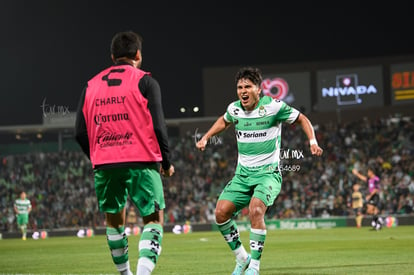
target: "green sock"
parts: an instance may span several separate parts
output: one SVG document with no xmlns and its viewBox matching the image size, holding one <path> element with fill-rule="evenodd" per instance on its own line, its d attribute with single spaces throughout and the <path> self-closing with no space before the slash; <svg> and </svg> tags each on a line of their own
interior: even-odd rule
<svg viewBox="0 0 414 275">
<path fill-rule="evenodd" d="M 262 254 L 266 237 L 266 230 L 258 229 L 251 229 L 250 234 L 250 247 L 252 260 L 260 261 Z M 258 265 L 257 268 L 255 269 L 258 269 Z"/>
<path fill-rule="evenodd" d="M 233 251 L 240 247 L 242 245 L 239 232 L 237 225 L 235 221 L 230 219 L 226 222 L 222 224 L 217 224 L 219 229 L 225 240 L 227 242 L 231 249 Z"/>
<path fill-rule="evenodd" d="M 160 224 L 151 223 L 144 226 L 141 236 L 139 244 L 139 258 L 145 257 L 152 261 L 156 265 L 158 258 L 161 253 L 162 248 L 163 228 Z"/>
<path fill-rule="evenodd" d="M 107 242 L 111 252 L 112 259 L 118 271 L 123 271 L 130 268 L 129 267 L 128 244 L 128 240 L 124 230 L 124 226 L 117 228 L 106 227 L 106 231 L 107 237 Z"/>
</svg>

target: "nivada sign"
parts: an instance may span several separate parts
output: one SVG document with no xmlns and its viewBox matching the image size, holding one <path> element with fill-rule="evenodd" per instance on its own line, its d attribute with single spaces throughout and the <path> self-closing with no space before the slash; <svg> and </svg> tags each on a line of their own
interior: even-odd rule
<svg viewBox="0 0 414 275">
<path fill-rule="evenodd" d="M 317 102 L 316 107 L 317 111 L 330 111 L 345 108 L 361 108 L 379 106 L 383 106 L 384 102 L 383 97 L 382 69 L 379 65 L 374 67 L 364 67 L 319 71 L 317 71 Z"/>
</svg>

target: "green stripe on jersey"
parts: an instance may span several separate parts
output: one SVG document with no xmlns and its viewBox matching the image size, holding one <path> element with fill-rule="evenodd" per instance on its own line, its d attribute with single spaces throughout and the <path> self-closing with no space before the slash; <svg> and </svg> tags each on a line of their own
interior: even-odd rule
<svg viewBox="0 0 414 275">
<path fill-rule="evenodd" d="M 239 142 L 238 145 L 238 150 L 239 152 L 243 152 L 244 155 L 249 155 L 253 156 L 255 155 L 266 154 L 274 152 L 276 149 L 276 139 L 272 139 L 267 141 L 259 142 L 253 142 L 247 143 Z"/>
<path fill-rule="evenodd" d="M 20 215 L 21 214 L 25 214 L 29 212 L 27 211 L 31 208 L 31 204 L 30 200 L 26 199 L 24 200 L 18 199 L 15 201 L 15 205 Z"/>
</svg>

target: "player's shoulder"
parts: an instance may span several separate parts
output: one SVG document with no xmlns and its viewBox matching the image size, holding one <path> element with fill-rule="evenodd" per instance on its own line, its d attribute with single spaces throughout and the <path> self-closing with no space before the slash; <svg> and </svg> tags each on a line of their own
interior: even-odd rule
<svg viewBox="0 0 414 275">
<path fill-rule="evenodd" d="M 142 76 L 142 77 L 139 81 L 139 86 L 140 90 L 146 94 L 148 92 L 160 92 L 160 86 L 158 81 L 150 74 L 146 74 Z"/>
<path fill-rule="evenodd" d="M 231 113 L 234 113 L 231 111 L 237 110 L 241 110 L 243 109 L 241 104 L 240 100 L 235 100 L 237 101 L 230 102 L 227 106 L 227 111 Z"/>
<path fill-rule="evenodd" d="M 259 108 L 267 110 L 268 114 L 275 114 L 279 113 L 280 110 L 284 110 L 290 105 L 287 105 L 284 101 L 277 99 L 275 99 L 269 96 L 263 96 L 260 100 L 258 107 Z"/>
<path fill-rule="evenodd" d="M 271 96 L 262 96 L 260 100 L 260 105 L 268 106 L 273 107 L 279 107 L 286 104 L 284 101 L 270 97 Z"/>
</svg>

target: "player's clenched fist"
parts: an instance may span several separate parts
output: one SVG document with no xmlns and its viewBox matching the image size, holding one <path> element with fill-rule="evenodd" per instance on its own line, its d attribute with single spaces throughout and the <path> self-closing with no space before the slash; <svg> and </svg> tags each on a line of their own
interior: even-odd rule
<svg viewBox="0 0 414 275">
<path fill-rule="evenodd" d="M 321 156 L 323 152 L 323 149 L 316 144 L 310 146 L 312 147 L 310 148 L 312 155 Z"/>
<path fill-rule="evenodd" d="M 200 139 L 196 144 L 196 146 L 200 151 L 204 151 L 207 143 L 207 140 L 204 138 Z"/>
</svg>

